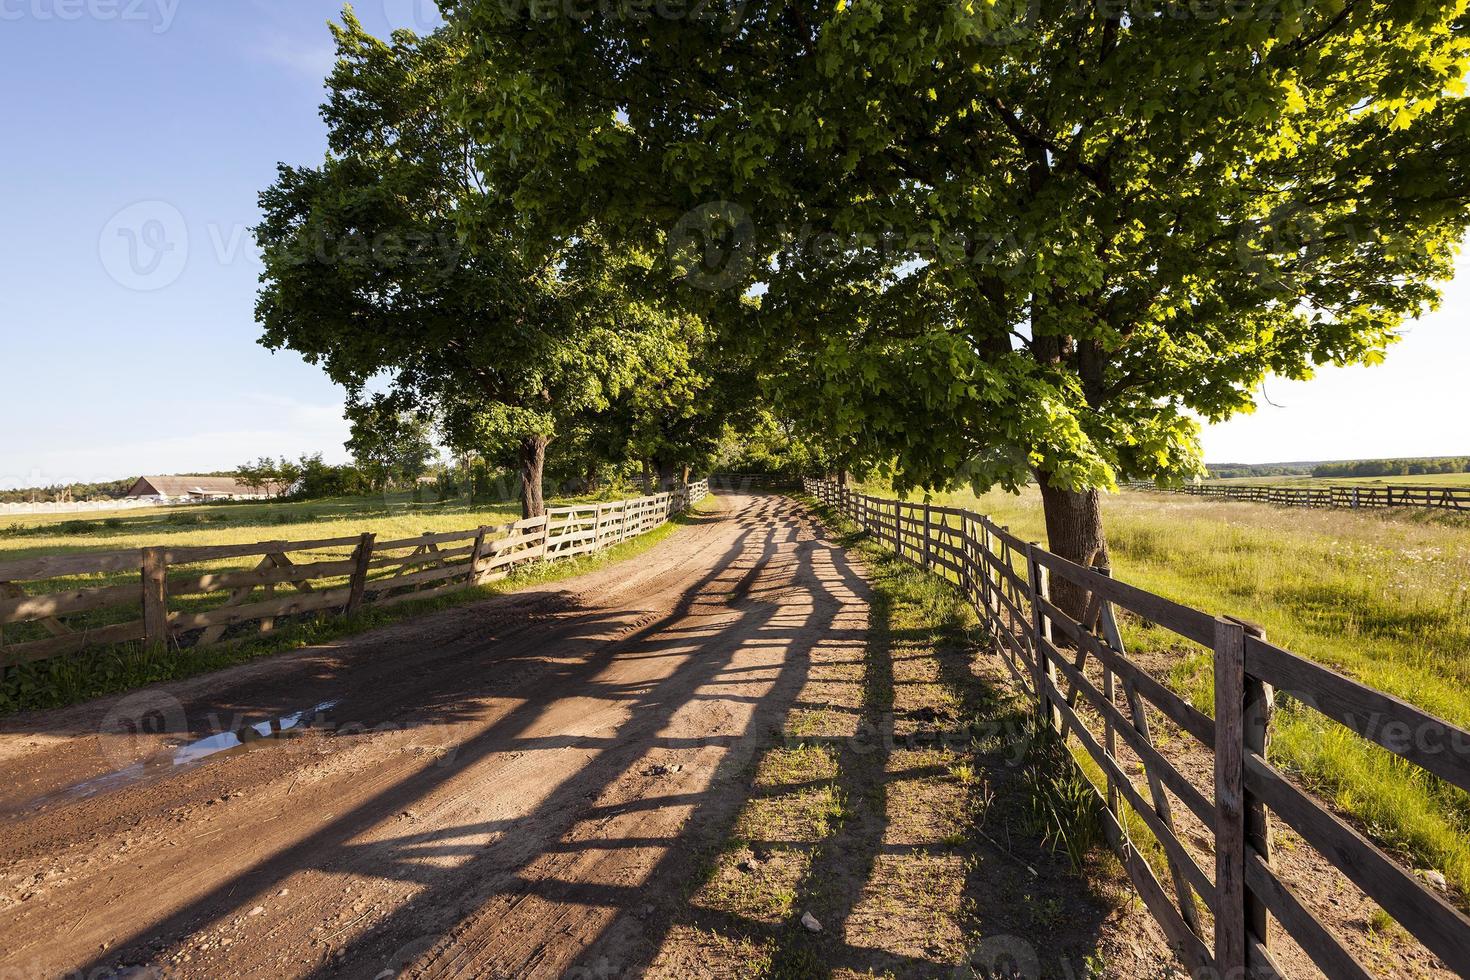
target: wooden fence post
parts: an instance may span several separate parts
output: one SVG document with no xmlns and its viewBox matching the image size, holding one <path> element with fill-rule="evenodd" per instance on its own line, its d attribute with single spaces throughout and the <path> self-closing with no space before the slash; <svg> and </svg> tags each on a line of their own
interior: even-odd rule
<svg viewBox="0 0 1470 980">
<path fill-rule="evenodd" d="M 1244 664 L 1245 631 L 1241 625 L 1221 618 L 1216 620 L 1214 648 L 1215 720 L 1216 865 L 1215 952 L 1217 975 L 1224 977 L 1246 977 L 1247 927 L 1245 876 L 1246 844 L 1244 810 L 1245 733 L 1244 728 L 1245 679 Z"/>
<path fill-rule="evenodd" d="M 1054 731 L 1062 732 L 1062 717 L 1059 709 L 1051 703 L 1049 684 L 1055 685 L 1056 673 L 1055 663 L 1047 652 L 1047 646 L 1053 638 L 1050 620 L 1043 612 L 1040 599 L 1049 601 L 1049 571 L 1036 560 L 1035 552 L 1042 549 L 1038 542 L 1027 542 L 1025 553 L 1032 612 L 1032 644 L 1034 661 L 1033 670 L 1040 708 Z"/>
<path fill-rule="evenodd" d="M 1119 806 L 1119 796 L 1112 768 L 1105 772 L 1107 788 L 1108 807 L 1121 826 L 1125 823 Z M 1098 624 L 1106 642 L 1111 644 L 1113 637 L 1108 635 L 1113 615 L 1111 602 L 1099 594 L 1098 599 L 1100 603 Z M 1104 717 L 1104 748 L 1107 755 L 1116 761 L 1116 733 L 1111 715 Z M 1101 666 L 1103 671 L 1104 697 L 1109 704 L 1115 704 L 1116 691 L 1114 673 L 1105 661 Z M 1111 578 L 1111 567 L 1101 566 L 1094 569 L 1102 576 Z M 1092 630 L 1092 623 L 1084 623 L 1082 628 Z M 1117 644 L 1119 654 L 1123 653 L 1121 644 Z"/>
<path fill-rule="evenodd" d="M 375 539 L 375 533 L 364 533 L 361 537 L 355 551 L 354 559 L 356 564 L 351 576 L 349 597 L 344 610 L 344 615 L 349 616 L 354 615 L 361 606 L 364 596 L 367 577 L 372 556 Z M 471 569 L 471 583 L 475 579 L 476 558 L 472 558 Z M 476 540 L 477 550 L 482 542 L 484 529 L 480 528 L 481 534 Z"/>
<path fill-rule="evenodd" d="M 157 650 L 166 650 L 168 642 L 167 581 L 166 549 L 159 547 L 147 547 L 142 550 L 141 569 L 144 631 L 147 647 Z"/>
<path fill-rule="evenodd" d="M 984 608 L 983 618 L 992 633 L 999 627 L 998 601 L 992 597 L 992 570 L 986 558 L 991 548 L 991 536 L 987 516 L 981 515 L 978 526 L 980 534 L 977 544 L 977 568 L 980 578 L 980 595 Z"/>
<path fill-rule="evenodd" d="M 1264 761 L 1269 748 L 1274 710 L 1274 687 L 1248 674 L 1243 674 L 1243 700 L 1242 717 L 1244 750 L 1257 755 Z M 1245 844 L 1256 850 L 1268 866 L 1274 867 L 1274 849 L 1272 821 L 1265 805 L 1248 791 L 1243 790 L 1243 805 Z M 1269 913 L 1264 902 L 1248 889 L 1245 894 L 1245 915 L 1247 927 L 1268 951 L 1272 948 Z M 1247 636 L 1264 641 L 1266 637 L 1264 627 L 1231 616 L 1230 618 L 1241 626 Z"/>
<path fill-rule="evenodd" d="M 933 567 L 932 558 L 932 548 L 930 540 L 931 530 L 931 504 L 926 497 L 923 507 L 923 517 L 921 561 L 922 567 L 931 571 Z"/>
</svg>

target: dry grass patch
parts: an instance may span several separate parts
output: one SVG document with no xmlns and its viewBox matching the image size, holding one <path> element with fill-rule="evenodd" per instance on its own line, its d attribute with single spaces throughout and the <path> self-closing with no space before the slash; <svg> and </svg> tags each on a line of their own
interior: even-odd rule
<svg viewBox="0 0 1470 980">
<path fill-rule="evenodd" d="M 693 903 L 696 907 L 718 912 L 754 923 L 773 925 L 787 920 L 792 916 L 799 884 L 806 876 L 813 860 L 810 848 L 767 847 L 741 847 L 719 855 L 707 884 L 696 893 Z"/>
<path fill-rule="evenodd" d="M 765 788 L 791 786 L 815 780 L 835 780 L 838 773 L 838 766 L 835 752 L 827 746 L 802 744 L 791 748 L 775 748 L 764 754 L 758 767 L 754 785 Z"/>
<path fill-rule="evenodd" d="M 847 922 L 846 941 L 857 948 L 879 942 L 884 954 L 907 961 L 922 960 L 933 964 L 938 974 L 945 964 L 963 964 L 970 944 L 967 938 L 963 899 L 967 875 L 965 858 L 959 855 L 919 852 L 879 855 L 859 902 Z"/>
<path fill-rule="evenodd" d="M 944 749 L 896 750 L 889 762 L 886 807 L 888 825 L 884 838 L 886 843 L 901 845 L 962 845 L 978 809 L 974 791 L 978 788 L 973 778 L 968 781 L 960 775 L 961 767 L 968 767 L 968 755 Z"/>
<path fill-rule="evenodd" d="M 697 977 L 703 980 L 739 980 L 768 975 L 774 944 L 771 940 L 758 940 L 745 936 L 727 936 L 715 930 L 685 925 L 677 925 L 672 928 L 658 957 L 646 972 L 650 978 L 683 978 Z"/>
</svg>

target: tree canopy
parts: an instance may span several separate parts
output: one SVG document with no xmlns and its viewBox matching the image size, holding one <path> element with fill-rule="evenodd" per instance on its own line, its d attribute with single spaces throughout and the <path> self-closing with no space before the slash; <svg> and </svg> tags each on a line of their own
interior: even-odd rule
<svg viewBox="0 0 1470 980">
<path fill-rule="evenodd" d="M 445 7 L 470 49 L 456 76 L 459 111 L 476 144 L 479 167 L 517 204 L 520 223 L 548 241 L 568 235 L 591 215 L 629 241 L 670 243 L 692 215 L 719 214 L 724 299 L 763 286 L 758 309 L 740 318 L 738 330 L 761 346 L 786 413 L 824 431 L 855 465 L 892 465 L 900 486 L 1041 482 L 1053 549 L 1088 564 L 1105 553 L 1095 491 L 1125 479 L 1175 479 L 1201 472 L 1198 425 L 1249 410 L 1264 376 L 1307 377 L 1315 365 L 1378 361 L 1401 323 L 1434 303 L 1470 216 L 1467 212 L 1467 19 L 1464 3 L 1284 0 L 1262 5 L 1077 4 L 1048 1 L 963 4 L 858 0 L 742 3 L 732 17 L 536 16 L 529 7 L 486 0 L 453 0 Z"/>
<path fill-rule="evenodd" d="M 329 129 L 329 154 L 319 167 L 280 167 L 277 182 L 260 196 L 265 219 L 256 230 L 266 263 L 257 310 L 266 346 L 297 350 L 347 389 L 350 399 L 385 394 L 397 408 L 436 416 L 456 446 L 517 444 L 521 456 L 523 509 L 528 516 L 542 512 L 541 473 L 546 443 L 582 413 L 604 409 L 687 331 L 686 314 L 663 308 L 637 285 L 651 263 L 634 249 L 611 249 L 590 220 L 556 243 L 531 243 L 518 233 L 510 203 L 477 171 L 475 149 L 450 108 L 450 75 L 464 54 L 463 39 L 446 30 L 423 37 L 400 31 L 387 43 L 367 34 L 349 11 L 333 30 L 339 52 L 323 114 Z M 468 232 L 460 219 L 472 207 L 479 219 Z"/>
</svg>

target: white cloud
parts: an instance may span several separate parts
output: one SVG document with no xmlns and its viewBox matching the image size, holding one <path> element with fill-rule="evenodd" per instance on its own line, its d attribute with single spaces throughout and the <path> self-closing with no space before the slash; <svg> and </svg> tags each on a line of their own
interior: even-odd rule
<svg viewBox="0 0 1470 980">
<path fill-rule="evenodd" d="M 330 72 L 335 62 L 336 51 L 330 39 L 308 41 L 277 32 L 250 44 L 248 52 L 253 58 L 283 67 L 313 80 L 323 81 Z"/>
</svg>

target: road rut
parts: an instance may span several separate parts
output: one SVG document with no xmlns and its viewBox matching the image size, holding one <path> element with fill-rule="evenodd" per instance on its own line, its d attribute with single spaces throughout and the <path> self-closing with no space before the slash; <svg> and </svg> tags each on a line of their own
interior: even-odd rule
<svg viewBox="0 0 1470 980">
<path fill-rule="evenodd" d="M 616 976 L 651 962 L 677 909 L 683 882 L 745 799 L 739 775 L 800 693 L 814 649 L 835 645 L 861 651 L 869 614 L 865 580 L 793 502 L 775 496 L 725 496 L 721 512 L 705 516 L 637 558 L 561 583 L 464 606 L 221 672 L 54 712 L 17 716 L 0 725 L 0 931 L 0 975 L 337 976 Z M 178 746 L 239 730 L 243 743 L 178 764 Z"/>
</svg>

